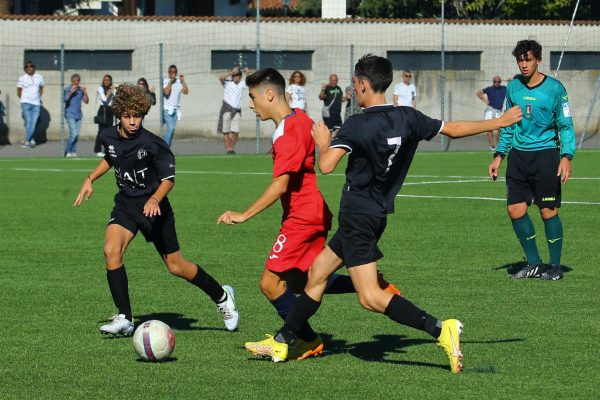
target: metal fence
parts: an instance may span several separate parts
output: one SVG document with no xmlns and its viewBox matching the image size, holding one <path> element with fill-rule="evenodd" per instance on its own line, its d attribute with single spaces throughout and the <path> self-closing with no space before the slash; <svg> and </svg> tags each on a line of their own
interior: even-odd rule
<svg viewBox="0 0 600 400">
<path fill-rule="evenodd" d="M 286 35 L 296 36 L 296 47 L 290 46 L 288 38 L 282 37 L 279 45 L 276 36 L 280 33 L 265 22 L 262 43 L 255 43 L 251 23 L 237 34 L 246 38 L 216 43 L 216 39 L 207 36 L 207 40 L 176 40 L 163 34 L 168 40 L 155 42 L 151 39 L 137 41 L 133 46 L 130 69 L 80 70 L 61 68 L 37 71 L 43 75 L 46 84 L 43 97 L 43 107 L 37 133 L 38 143 L 47 140 L 59 140 L 67 135 L 62 115 L 62 88 L 67 84 L 72 73 L 79 73 L 90 95 L 90 104 L 83 106 L 84 117 L 80 138 L 94 138 L 98 128 L 92 121 L 99 105 L 95 95 L 104 74 L 111 74 L 115 84 L 134 83 L 141 77 L 145 77 L 157 95 L 157 104 L 152 107 L 145 120 L 145 127 L 158 134 L 162 132 L 160 102 L 162 85 L 160 80 L 167 76 L 168 65 L 175 64 L 187 80 L 190 93 L 181 99 L 181 118 L 175 131 L 175 139 L 192 138 L 214 138 L 220 140 L 217 125 L 223 90 L 218 77 L 225 69 L 215 69 L 213 63 L 214 49 L 239 51 L 239 57 L 233 57 L 231 64 L 246 66 L 256 50 L 269 51 L 311 50 L 311 67 L 302 71 L 306 74 L 307 109 L 310 116 L 319 121 L 322 103 L 318 98 L 322 83 L 327 83 L 330 74 L 335 73 L 339 76 L 339 86 L 343 89 L 350 85 L 353 67 L 359 56 L 370 53 L 387 56 L 399 48 L 417 53 L 423 50 L 439 52 L 438 37 L 424 38 L 416 32 L 410 41 L 427 40 L 432 43 L 416 43 L 410 48 L 379 43 L 374 37 L 364 40 L 348 38 L 343 45 L 328 45 L 337 40 L 321 37 L 320 33 L 306 32 L 304 28 L 292 24 L 282 28 Z M 477 90 L 490 85 L 493 76 L 500 75 L 504 82 L 519 71 L 511 54 L 515 41 L 463 40 L 460 33 L 450 33 L 446 37 L 445 49 L 449 58 L 456 51 L 479 53 L 480 66 L 473 69 L 448 68 L 443 72 L 439 66 L 435 69 L 412 70 L 414 83 L 417 89 L 417 109 L 437 119 L 443 116 L 446 120 L 481 119 L 485 106 L 475 95 Z M 19 35 L 15 36 L 15 43 L 0 45 L 0 61 L 4 72 L 0 77 L 0 111 L 4 112 L 0 134 L 6 136 L 14 143 L 22 140 L 24 132 L 19 103 L 15 93 L 16 82 L 21 72 L 25 53 L 28 49 L 63 50 L 68 58 L 69 50 L 81 50 L 82 46 L 67 42 L 57 42 L 58 33 L 51 46 L 40 39 L 19 42 Z M 596 136 L 600 129 L 596 100 L 600 69 L 561 70 L 559 77 L 569 92 L 578 139 L 586 138 L 586 145 L 600 146 Z M 257 122 L 245 96 L 240 127 L 240 136 L 247 139 L 269 137 L 274 128 L 271 122 Z M 282 59 L 272 58 L 269 65 L 279 69 L 287 80 L 296 67 Z M 546 73 L 553 74 L 548 53 L 562 50 L 558 44 L 544 48 L 545 54 L 541 68 Z M 586 40 L 574 39 L 567 49 L 572 52 L 591 50 Z M 406 65 L 395 65 L 395 78 L 385 97 L 391 102 L 393 86 L 401 81 L 401 74 Z M 169 29 L 181 37 L 184 24 L 170 21 Z M 92 27 L 86 40 L 90 41 L 100 28 Z M 110 48 L 119 46 L 103 43 L 102 46 L 87 44 L 92 48 Z M 497 27 L 497 35 L 506 35 L 507 27 Z M 564 31 L 552 40 L 563 43 Z M 449 142 L 441 143 L 439 149 L 447 149 Z M 481 149 L 488 148 L 481 137 Z M 306 35 L 306 43 L 302 42 L 302 34 Z M 476 36 L 477 30 L 472 28 L 471 33 Z M 600 46 L 591 42 L 592 49 Z M 461 149 L 453 144 L 450 149 Z M 119 37 L 115 34 L 111 41 Z"/>
</svg>

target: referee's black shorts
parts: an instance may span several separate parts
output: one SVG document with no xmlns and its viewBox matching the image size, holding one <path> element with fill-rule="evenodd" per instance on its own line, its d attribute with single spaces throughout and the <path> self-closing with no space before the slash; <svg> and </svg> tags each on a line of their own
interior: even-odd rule
<svg viewBox="0 0 600 400">
<path fill-rule="evenodd" d="M 530 205 L 534 203 L 540 208 L 557 208 L 561 206 L 561 187 L 560 176 L 557 176 L 558 167 L 560 162 L 559 148 L 553 148 L 535 151 L 523 151 L 515 149 L 511 149 L 507 157 L 508 163 L 506 175 L 507 199 L 507 205 L 522 203 L 524 202 Z"/>
<path fill-rule="evenodd" d="M 152 217 L 146 217 L 143 213 L 144 206 L 150 196 L 136 197 L 130 197 L 117 192 L 114 199 L 115 203 L 108 225 L 117 224 L 132 232 L 134 236 L 141 231 L 147 242 L 152 242 L 158 252 L 162 255 L 174 253 L 180 249 L 176 235 L 174 214 L 168 198 L 164 198 L 160 203 L 161 215 Z"/>
<path fill-rule="evenodd" d="M 377 244 L 385 229 L 387 222 L 387 217 L 377 217 L 365 214 L 358 214 L 340 213 L 338 219 L 339 227 L 329 242 L 328 245 L 335 254 L 344 261 L 347 268 L 372 263 L 383 257 L 383 254 Z"/>
</svg>

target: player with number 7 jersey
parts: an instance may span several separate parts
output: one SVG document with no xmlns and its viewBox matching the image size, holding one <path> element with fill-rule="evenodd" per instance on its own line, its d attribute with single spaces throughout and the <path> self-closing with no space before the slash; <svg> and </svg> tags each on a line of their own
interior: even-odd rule
<svg viewBox="0 0 600 400">
<path fill-rule="evenodd" d="M 291 109 L 285 98 L 285 80 L 277 70 L 268 67 L 248 76 L 246 82 L 249 88 L 250 107 L 261 120 L 272 120 L 276 126 L 272 140 L 273 173 L 271 182 L 260 197 L 242 213 L 227 210 L 216 222 L 230 225 L 242 223 L 269 207 L 279 199 L 283 212 L 280 230 L 266 262 L 260 282 L 260 288 L 284 320 L 296 301 L 296 293 L 301 293 L 307 280 L 307 273 L 317 255 L 322 251 L 331 225 L 332 215 L 318 187 L 314 166 L 315 162 L 315 145 L 311 133 L 313 122 L 301 109 Z M 301 359 L 319 354 L 323 348 L 322 340 L 306 323 L 303 327 L 293 351 L 293 358 Z M 348 275 L 333 274 L 327 285 L 328 293 L 345 293 L 356 292 Z M 380 278 L 380 285 L 389 290 L 398 290 Z M 247 346 L 248 351 L 255 353 L 257 349 Z"/>
</svg>

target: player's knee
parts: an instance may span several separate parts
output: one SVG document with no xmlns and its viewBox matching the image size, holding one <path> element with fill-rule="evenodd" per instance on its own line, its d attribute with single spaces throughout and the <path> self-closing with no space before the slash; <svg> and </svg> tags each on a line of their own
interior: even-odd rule
<svg viewBox="0 0 600 400">
<path fill-rule="evenodd" d="M 377 311 L 377 304 L 375 296 L 374 296 L 370 293 L 363 293 L 358 296 L 359 298 L 359 302 L 362 307 L 370 311 Z"/>
<path fill-rule="evenodd" d="M 183 263 L 182 263 L 175 261 L 169 261 L 166 263 L 168 271 L 173 275 L 178 276 L 180 276 L 179 277 L 183 275 L 184 269 Z"/>
<path fill-rule="evenodd" d="M 105 243 L 103 249 L 105 260 L 108 262 L 113 262 L 113 263 L 121 259 L 121 248 L 111 243 Z"/>
</svg>

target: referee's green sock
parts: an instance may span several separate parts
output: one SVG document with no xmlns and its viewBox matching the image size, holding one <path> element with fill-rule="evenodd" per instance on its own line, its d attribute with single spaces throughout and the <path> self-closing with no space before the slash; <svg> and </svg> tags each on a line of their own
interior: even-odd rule
<svg viewBox="0 0 600 400">
<path fill-rule="evenodd" d="M 561 254 L 562 250 L 563 234 L 563 229 L 561 221 L 558 214 L 553 217 L 543 221 L 545 228 L 545 233 L 549 251 L 549 264 L 560 266 Z"/>
<path fill-rule="evenodd" d="M 516 219 L 511 219 L 513 228 L 517 237 L 520 242 L 526 257 L 528 264 L 533 265 L 541 264 L 541 260 L 538 251 L 535 239 L 536 235 L 534 226 L 527 213 L 523 217 Z"/>
</svg>

